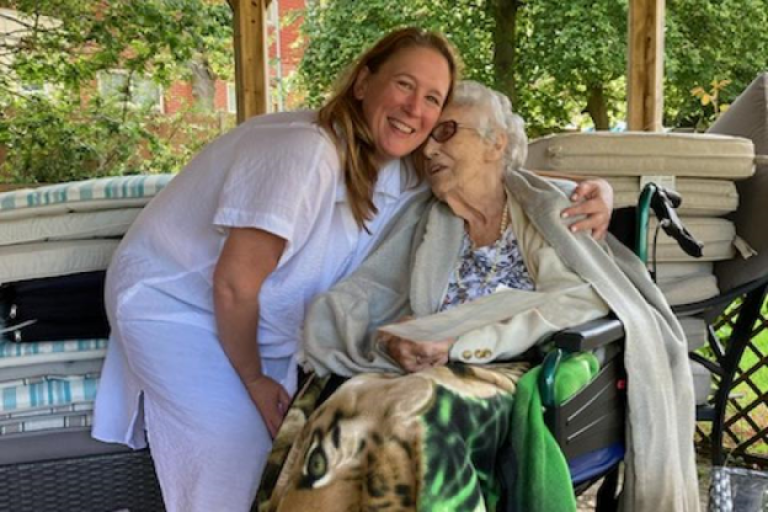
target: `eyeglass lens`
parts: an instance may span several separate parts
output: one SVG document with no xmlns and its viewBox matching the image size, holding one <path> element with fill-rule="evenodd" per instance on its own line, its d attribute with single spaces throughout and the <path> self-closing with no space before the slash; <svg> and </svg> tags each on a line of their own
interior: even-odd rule
<svg viewBox="0 0 768 512">
<path fill-rule="evenodd" d="M 431 135 L 434 140 L 440 143 L 445 142 L 454 136 L 458 128 L 457 122 L 453 120 L 449 120 L 441 123 L 436 126 L 432 132 Z"/>
</svg>

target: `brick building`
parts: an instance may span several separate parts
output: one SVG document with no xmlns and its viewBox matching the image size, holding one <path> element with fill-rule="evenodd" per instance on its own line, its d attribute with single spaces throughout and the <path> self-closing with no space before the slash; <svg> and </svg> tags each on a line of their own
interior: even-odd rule
<svg viewBox="0 0 768 512">
<path fill-rule="evenodd" d="M 302 55 L 302 50 L 298 45 L 300 28 L 302 21 L 301 13 L 305 6 L 305 0 L 273 0 L 270 5 L 268 16 L 269 45 L 268 54 L 270 66 L 271 111 L 280 111 L 297 107 L 300 99 L 288 93 L 285 81 L 294 73 Z M 181 111 L 195 101 L 194 83 L 189 82 L 176 82 L 163 91 L 161 111 L 167 114 L 173 114 Z M 235 114 L 236 106 L 234 83 L 215 79 L 214 84 L 213 111 Z"/>
<path fill-rule="evenodd" d="M 206 69 L 197 68 L 191 63 L 193 78 L 189 81 L 178 81 L 165 88 L 160 87 L 147 77 L 133 76 L 130 86 L 131 103 L 152 106 L 152 118 L 157 121 L 154 130 L 163 136 L 173 133 L 173 147 L 183 147 L 190 143 L 208 140 L 235 125 L 236 99 L 234 83 L 212 77 Z M 290 95 L 285 82 L 294 72 L 304 51 L 298 45 L 305 0 L 272 0 L 267 15 L 269 46 L 271 111 L 289 110 L 300 105 L 300 98 Z M 120 69 L 100 73 L 92 88 L 85 87 L 82 92 L 83 101 L 87 102 L 95 93 L 104 96 L 122 93 L 126 85 L 127 73 Z M 10 9 L 0 8 L 0 40 L 7 43 L 24 27 L 15 21 L 18 12 Z M 18 84 L 22 93 L 47 94 L 50 84 Z M 168 122 L 199 128 L 186 134 L 169 127 Z M 0 144 L 0 167 L 5 160 L 6 149 Z M 8 181 L 8 176 L 0 175 L 0 183 Z M 1 60 L 8 57 L 0 56 L 0 64 L 9 64 Z"/>
</svg>

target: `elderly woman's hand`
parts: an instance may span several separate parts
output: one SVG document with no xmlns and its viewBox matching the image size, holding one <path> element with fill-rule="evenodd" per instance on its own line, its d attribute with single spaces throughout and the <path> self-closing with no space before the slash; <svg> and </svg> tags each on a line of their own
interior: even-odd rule
<svg viewBox="0 0 768 512">
<path fill-rule="evenodd" d="M 571 197 L 572 201 L 577 204 L 562 211 L 563 218 L 586 214 L 586 218 L 572 224 L 569 228 L 574 232 L 583 230 L 590 231 L 595 239 L 602 239 L 607 232 L 613 208 L 613 190 L 610 184 L 602 179 L 592 179 L 579 182 Z"/>
<path fill-rule="evenodd" d="M 439 341 L 414 341 L 402 338 L 383 332 L 378 332 L 378 344 L 407 372 L 414 373 L 432 367 L 442 366 L 448 363 L 450 350 L 455 340 L 451 339 Z"/>
</svg>

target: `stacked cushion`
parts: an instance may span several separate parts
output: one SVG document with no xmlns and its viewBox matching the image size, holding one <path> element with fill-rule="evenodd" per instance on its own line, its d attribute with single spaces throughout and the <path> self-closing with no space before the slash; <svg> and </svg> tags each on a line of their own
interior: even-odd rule
<svg viewBox="0 0 768 512">
<path fill-rule="evenodd" d="M 90 426 L 94 400 L 107 343 L 103 307 L 103 275 L 120 240 L 145 205 L 171 181 L 171 174 L 105 178 L 0 193 L 0 301 L 0 369 L 0 435 L 77 428 Z M 14 319 L 27 321 L 30 314 L 34 316 L 32 325 L 14 324 Z M 92 338 L 93 327 L 100 333 L 100 337 Z M 25 341 L 30 337 L 47 341 Z"/>
<path fill-rule="evenodd" d="M 141 211 L 141 208 L 126 208 L 113 210 L 98 210 L 90 212 L 72 213 L 57 215 L 34 216 L 25 218 L 3 220 L 0 235 L 0 247 L 29 243 L 51 241 L 78 240 L 94 238 L 108 238 L 119 237 L 124 234 Z"/>
<path fill-rule="evenodd" d="M 717 135 L 639 132 L 593 132 L 581 133 L 557 134 L 538 139 L 529 144 L 526 167 L 532 170 L 540 170 L 571 174 L 584 174 L 596 176 L 670 176 L 721 179 L 740 179 L 750 177 L 754 169 L 754 145 L 749 139 Z"/>
<path fill-rule="evenodd" d="M 685 200 L 677 210 L 678 215 L 695 217 L 702 216 L 724 216 L 736 210 L 738 206 L 739 196 L 736 186 L 733 181 L 715 179 L 710 180 L 691 178 L 676 178 L 674 188 Z M 642 189 L 640 177 L 621 177 L 605 177 L 614 190 L 614 208 L 635 207 Z"/>
<path fill-rule="evenodd" d="M 642 186 L 649 180 L 673 188 L 683 196 L 683 202 L 678 212 L 684 224 L 694 236 L 704 243 L 703 261 L 716 262 L 748 255 L 749 249 L 738 239 L 733 222 L 726 217 L 738 208 L 737 180 L 748 178 L 754 173 L 754 145 L 750 139 L 720 135 L 633 132 L 619 133 L 600 132 L 552 135 L 531 142 L 526 166 L 530 169 L 602 177 L 611 183 L 616 193 L 616 207 L 636 206 Z M 655 255 L 658 272 L 665 277 L 658 279 L 662 290 L 673 305 L 704 300 L 715 296 L 720 292 L 712 269 L 691 274 L 680 267 L 679 263 L 694 263 L 696 259 L 684 253 L 675 241 L 661 231 L 656 235 L 657 224 L 654 219 L 648 229 L 649 258 Z"/>
<path fill-rule="evenodd" d="M 648 228 L 648 248 L 649 268 L 657 269 L 657 283 L 671 305 L 677 305 L 702 301 L 715 297 L 721 292 L 714 270 L 721 262 L 730 261 L 750 256 L 750 246 L 738 237 L 736 226 L 730 216 L 740 208 L 739 181 L 748 179 L 755 173 L 755 144 L 751 139 L 726 135 L 634 132 L 618 133 L 601 132 L 552 135 L 530 142 L 527 169 L 569 174 L 603 177 L 614 187 L 616 208 L 636 206 L 643 186 L 649 181 L 676 190 L 684 200 L 677 212 L 683 223 L 696 239 L 703 243 L 703 258 L 696 259 L 683 252 L 678 243 L 660 229 L 657 234 L 658 220 L 651 218 Z M 698 318 L 684 318 L 682 323 L 692 351 L 706 343 L 707 332 L 705 320 Z M 697 380 L 697 402 L 705 403 L 711 386 L 709 372 L 697 366 L 694 370 Z"/>
</svg>

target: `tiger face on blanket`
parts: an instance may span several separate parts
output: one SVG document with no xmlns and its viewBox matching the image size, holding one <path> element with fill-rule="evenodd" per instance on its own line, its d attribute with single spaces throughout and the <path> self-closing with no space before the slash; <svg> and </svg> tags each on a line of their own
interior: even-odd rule
<svg viewBox="0 0 768 512">
<path fill-rule="evenodd" d="M 307 510 L 312 512 L 370 510 L 393 511 L 432 510 L 489 510 L 498 498 L 498 487 L 494 477 L 496 447 L 508 434 L 511 405 L 517 381 L 527 368 L 528 364 L 510 364 L 491 367 L 452 365 L 405 376 L 389 374 L 365 374 L 350 379 L 313 413 L 290 451 L 266 510 L 281 511 Z"/>
</svg>

